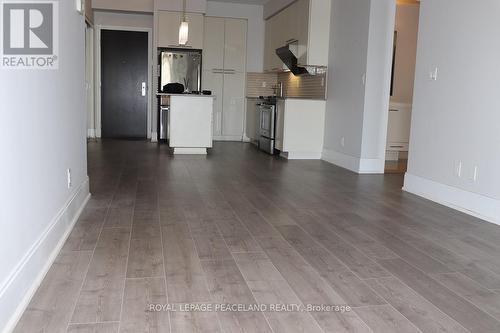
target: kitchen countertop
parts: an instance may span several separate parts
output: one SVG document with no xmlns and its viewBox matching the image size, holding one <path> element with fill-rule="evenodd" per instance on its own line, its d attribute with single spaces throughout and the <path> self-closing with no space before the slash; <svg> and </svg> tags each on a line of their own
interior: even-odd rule
<svg viewBox="0 0 500 333">
<path fill-rule="evenodd" d="M 193 94 L 182 94 L 164 93 L 156 93 L 157 96 L 174 96 L 191 97 L 210 97 L 214 98 L 216 96 L 214 95 Z"/>
</svg>

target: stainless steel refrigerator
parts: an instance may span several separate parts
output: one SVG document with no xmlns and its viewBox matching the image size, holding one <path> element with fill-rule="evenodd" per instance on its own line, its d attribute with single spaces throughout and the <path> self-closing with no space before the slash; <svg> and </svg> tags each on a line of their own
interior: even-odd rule
<svg viewBox="0 0 500 333">
<path fill-rule="evenodd" d="M 164 86 L 169 83 L 179 83 L 184 85 L 186 92 L 201 91 L 201 76 L 202 54 L 201 50 L 169 49 L 159 50 L 160 79 L 159 77 L 159 90 L 162 91 Z"/>
</svg>

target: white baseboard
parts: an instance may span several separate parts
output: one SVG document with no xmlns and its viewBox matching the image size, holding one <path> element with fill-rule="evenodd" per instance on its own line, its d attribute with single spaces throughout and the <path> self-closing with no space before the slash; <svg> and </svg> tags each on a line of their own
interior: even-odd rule
<svg viewBox="0 0 500 333">
<path fill-rule="evenodd" d="M 252 142 L 252 139 L 248 137 L 245 135 L 243 135 L 243 137 L 242 141 L 248 143 Z"/>
<path fill-rule="evenodd" d="M 205 148 L 189 148 L 177 147 L 173 149 L 173 154 L 176 155 L 206 155 L 207 153 L 207 149 Z"/>
<path fill-rule="evenodd" d="M 235 135 L 237 136 L 214 136 L 213 139 L 215 141 L 237 141 L 241 142 L 243 138 L 241 137 L 243 136 L 239 136 Z"/>
<path fill-rule="evenodd" d="M 403 190 L 420 196 L 430 200 L 457 210 L 484 220 L 500 225 L 500 200 L 495 199 L 454 187 L 440 183 L 407 173 L 406 172 Z"/>
<path fill-rule="evenodd" d="M 319 152 L 302 152 L 292 151 L 290 152 L 281 152 L 280 156 L 290 160 L 317 160 L 321 159 L 323 153 Z"/>
<path fill-rule="evenodd" d="M 94 129 L 88 129 L 87 137 L 90 138 L 96 138 L 96 130 Z"/>
<path fill-rule="evenodd" d="M 320 158 L 326 161 L 359 174 L 384 174 L 385 160 L 383 159 L 363 159 L 335 151 L 334 150 L 324 149 Z"/>
<path fill-rule="evenodd" d="M 11 332 L 15 327 L 32 298 L 61 249 L 79 217 L 90 197 L 89 188 L 89 182 L 88 178 L 84 181 L 57 214 L 35 243 L 30 248 L 22 259 L 10 274 L 6 281 L 0 288 L 0 332 Z"/>
<path fill-rule="evenodd" d="M 150 141 L 154 143 L 158 142 L 158 139 L 157 132 L 151 132 L 150 139 L 152 140 Z"/>
</svg>

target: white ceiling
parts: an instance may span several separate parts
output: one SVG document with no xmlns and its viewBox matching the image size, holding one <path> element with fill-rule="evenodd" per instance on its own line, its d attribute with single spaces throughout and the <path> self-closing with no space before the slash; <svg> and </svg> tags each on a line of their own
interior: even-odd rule
<svg viewBox="0 0 500 333">
<path fill-rule="evenodd" d="M 207 1 L 223 2 L 232 3 L 247 4 L 258 5 L 262 5 L 269 1 L 270 0 L 209 0 Z"/>
</svg>

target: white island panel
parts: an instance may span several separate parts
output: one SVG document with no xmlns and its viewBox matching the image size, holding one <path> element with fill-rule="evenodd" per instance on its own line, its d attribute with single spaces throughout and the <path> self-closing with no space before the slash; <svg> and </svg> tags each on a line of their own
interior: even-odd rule
<svg viewBox="0 0 500 333">
<path fill-rule="evenodd" d="M 170 114 L 169 118 L 170 132 L 170 147 L 174 148 L 174 154 L 202 154 L 206 153 L 206 148 L 211 148 L 213 135 L 212 131 L 213 105 L 213 97 L 189 96 L 180 96 L 172 95 L 170 98 Z"/>
</svg>

